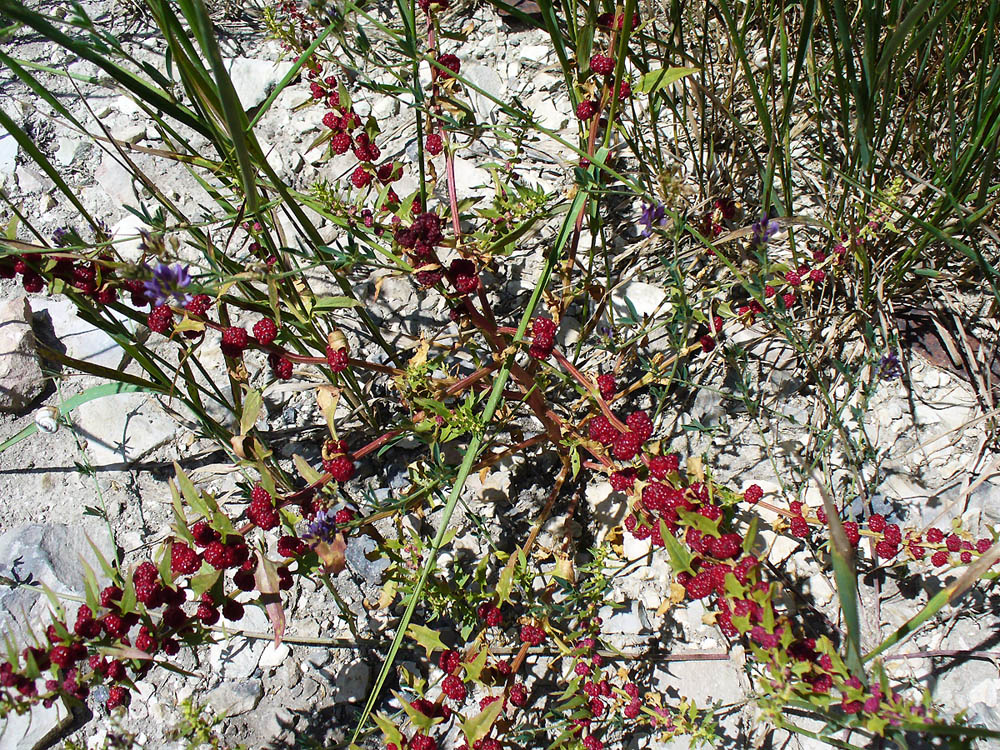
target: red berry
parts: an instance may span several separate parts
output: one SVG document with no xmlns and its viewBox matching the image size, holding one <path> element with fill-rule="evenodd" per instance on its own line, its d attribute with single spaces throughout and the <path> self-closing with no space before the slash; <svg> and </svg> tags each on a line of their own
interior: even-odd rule
<svg viewBox="0 0 1000 750">
<path fill-rule="evenodd" d="M 216 541 L 220 538 L 218 532 L 214 531 L 205 521 L 197 521 L 191 529 L 192 535 L 196 544 L 201 547 L 205 547 L 214 541 Z"/>
<path fill-rule="evenodd" d="M 449 675 L 442 681 L 442 691 L 448 698 L 458 703 L 463 702 L 467 696 L 467 688 L 459 677 L 453 675 Z"/>
<path fill-rule="evenodd" d="M 931 561 L 934 566 L 941 567 L 949 564 L 949 555 L 947 551 L 942 550 L 935 552 L 932 556 Z"/>
<path fill-rule="evenodd" d="M 597 53 L 592 56 L 590 60 L 590 67 L 593 72 L 599 75 L 608 75 L 613 72 L 615 65 L 612 58 Z"/>
<path fill-rule="evenodd" d="M 451 73 L 438 69 L 438 74 L 443 78 L 449 78 L 459 73 L 461 65 L 459 58 L 453 54 L 447 53 L 439 56 L 437 62 Z"/>
<path fill-rule="evenodd" d="M 615 438 L 613 444 L 613 453 L 616 459 L 623 461 L 628 461 L 634 458 L 644 441 L 637 433 L 630 431 L 623 433 L 619 433 Z"/>
<path fill-rule="evenodd" d="M 855 547 L 857 546 L 860 540 L 860 535 L 858 523 L 851 521 L 843 522 L 843 528 L 849 542 Z"/>
<path fill-rule="evenodd" d="M 598 106 L 597 102 L 591 99 L 584 99 L 576 106 L 576 116 L 581 120 L 585 121 L 590 119 L 598 112 Z"/>
<path fill-rule="evenodd" d="M 330 473 L 335 481 L 342 483 L 349 481 L 353 476 L 355 472 L 355 467 L 353 462 L 346 456 L 341 455 L 328 460 L 324 462 L 324 467 L 327 472 Z"/>
<path fill-rule="evenodd" d="M 332 372 L 337 373 L 341 372 L 347 369 L 349 362 L 348 352 L 346 348 L 342 348 L 334 350 L 331 346 L 327 346 L 326 351 L 327 360 Z"/>
<path fill-rule="evenodd" d="M 274 374 L 278 380 L 289 380 L 293 374 L 293 363 L 285 357 L 271 352 L 268 356 L 268 363 Z"/>
<path fill-rule="evenodd" d="M 727 533 L 711 540 L 711 555 L 717 559 L 722 560 L 729 559 L 737 557 L 742 549 L 742 540 L 738 534 L 732 533 Z"/>
<path fill-rule="evenodd" d="M 125 688 L 115 684 L 108 689 L 108 698 L 105 703 L 105 707 L 110 711 L 120 706 L 124 706 L 128 704 L 130 700 L 130 692 Z"/>
<path fill-rule="evenodd" d="M 611 444 L 619 433 L 611 424 L 607 417 L 603 415 L 599 415 L 591 419 L 588 425 L 588 432 L 590 439 L 597 441 L 603 445 L 607 445 Z"/>
<path fill-rule="evenodd" d="M 893 545 L 899 545 L 902 540 L 902 535 L 899 526 L 895 524 L 890 524 L 885 527 L 883 534 L 885 541 Z"/>
<path fill-rule="evenodd" d="M 278 331 L 277 327 L 274 321 L 269 318 L 263 318 L 254 324 L 252 331 L 254 336 L 260 344 L 266 346 L 271 344 L 276 338 Z"/>
<path fill-rule="evenodd" d="M 201 560 L 198 552 L 182 542 L 174 542 L 171 546 L 171 572 L 175 575 L 189 575 L 195 573 L 201 566 Z"/>
<path fill-rule="evenodd" d="M 644 443 L 652 436 L 653 428 L 652 422 L 648 414 L 643 411 L 637 411 L 630 414 L 627 419 L 626 423 L 630 430 Z"/>
<path fill-rule="evenodd" d="M 610 483 L 614 491 L 619 492 L 628 492 L 632 490 L 636 479 L 636 473 L 634 469 L 628 469 L 615 472 L 610 476 Z"/>
<path fill-rule="evenodd" d="M 438 747 L 436 739 L 422 733 L 417 733 L 411 738 L 409 746 L 410 750 L 437 750 Z"/>
<path fill-rule="evenodd" d="M 749 503 L 754 504 L 760 501 L 763 495 L 763 490 L 758 484 L 753 484 L 744 491 L 744 500 Z"/>
<path fill-rule="evenodd" d="M 222 614 L 225 618 L 227 620 L 234 622 L 240 621 L 243 618 L 245 611 L 243 604 L 232 599 L 227 599 L 224 603 L 222 609 Z"/>
<path fill-rule="evenodd" d="M 881 540 L 876 545 L 876 554 L 880 557 L 888 559 L 894 557 L 898 552 L 897 545 L 891 543 L 886 540 Z"/>
<path fill-rule="evenodd" d="M 525 687 L 522 683 L 518 682 L 512 685 L 509 692 L 509 698 L 511 703 L 516 706 L 522 707 L 526 704 L 528 695 Z"/>
<path fill-rule="evenodd" d="M 442 152 L 444 144 L 442 136 L 437 133 L 431 133 L 426 136 L 425 146 L 426 150 L 433 156 L 436 156 Z"/>
<path fill-rule="evenodd" d="M 279 538 L 277 545 L 277 551 L 280 556 L 288 558 L 295 557 L 303 552 L 305 548 L 305 544 L 299 538 L 289 535 L 285 535 Z"/>
<path fill-rule="evenodd" d="M 942 542 L 944 539 L 944 533 L 940 529 L 934 528 L 930 528 L 927 533 L 927 542 L 934 544 Z"/>
<path fill-rule="evenodd" d="M 523 625 L 520 632 L 520 640 L 533 646 L 539 646 L 546 638 L 545 631 L 539 627 L 531 625 Z"/>
<path fill-rule="evenodd" d="M 152 310 L 147 317 L 147 325 L 151 331 L 164 335 L 168 334 L 172 326 L 172 312 L 168 306 L 164 305 L 160 305 Z"/>
<path fill-rule="evenodd" d="M 788 284 L 793 287 L 799 286 L 802 282 L 801 276 L 797 272 L 793 271 L 790 271 L 785 274 L 785 279 Z"/>
<path fill-rule="evenodd" d="M 350 150 L 352 142 L 350 135 L 345 132 L 336 133 L 331 140 L 331 147 L 335 154 L 341 155 Z"/>
<path fill-rule="evenodd" d="M 461 655 L 455 650 L 450 649 L 441 653 L 439 657 L 439 667 L 448 675 L 453 675 L 458 669 L 461 663 Z"/>
<path fill-rule="evenodd" d="M 605 400 L 609 400 L 616 394 L 616 383 L 614 375 L 610 373 L 605 373 L 597 377 L 597 383 L 601 397 Z"/>
<path fill-rule="evenodd" d="M 790 293 L 785 293 L 787 294 L 782 295 L 782 300 L 786 309 L 790 309 L 794 306 L 796 302 L 796 298 L 794 294 Z"/>
<path fill-rule="evenodd" d="M 797 537 L 807 537 L 809 534 L 809 527 L 807 522 L 800 516 L 796 516 L 791 519 L 790 526 L 790 530 L 793 535 Z"/>
<path fill-rule="evenodd" d="M 874 532 L 879 533 L 883 532 L 887 526 L 886 520 L 881 514 L 874 514 L 869 517 L 868 522 L 869 529 Z"/>
<path fill-rule="evenodd" d="M 815 283 L 822 283 L 825 279 L 826 274 L 823 270 L 819 269 L 813 269 L 809 274 L 809 278 Z"/>
<path fill-rule="evenodd" d="M 231 547 L 223 544 L 219 541 L 213 541 L 208 545 L 203 553 L 204 560 L 217 569 L 221 570 L 234 566 L 234 555 Z"/>
<path fill-rule="evenodd" d="M 351 180 L 352 184 L 358 189 L 362 189 L 368 186 L 372 180 L 372 175 L 364 166 L 360 165 L 352 172 Z"/>
<path fill-rule="evenodd" d="M 224 329 L 222 333 L 222 349 L 225 354 L 232 357 L 239 357 L 248 344 L 249 339 L 246 330 L 240 327 L 231 326 Z"/>
<path fill-rule="evenodd" d="M 692 599 L 701 599 L 709 596 L 715 587 L 713 577 L 710 571 L 701 571 L 684 584 L 688 596 Z"/>
<path fill-rule="evenodd" d="M 956 552 L 960 550 L 962 546 L 962 543 L 960 537 L 953 533 L 947 537 L 946 542 L 946 546 L 948 550 L 952 552 Z"/>
<path fill-rule="evenodd" d="M 989 550 L 992 545 L 992 540 L 985 538 L 977 540 L 975 548 L 978 553 L 983 554 Z"/>
</svg>

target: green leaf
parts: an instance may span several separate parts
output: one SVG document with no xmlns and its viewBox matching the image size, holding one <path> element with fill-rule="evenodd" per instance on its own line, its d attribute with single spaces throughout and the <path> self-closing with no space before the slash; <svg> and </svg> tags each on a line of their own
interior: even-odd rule
<svg viewBox="0 0 1000 750">
<path fill-rule="evenodd" d="M 757 536 L 759 521 L 759 516 L 754 515 L 750 523 L 742 544 L 742 549 L 744 554 L 748 554 L 752 548 Z"/>
<path fill-rule="evenodd" d="M 246 395 L 243 402 L 243 408 L 240 420 L 240 435 L 247 435 L 254 426 L 258 418 L 263 404 L 261 391 L 256 389 L 251 389 Z"/>
<path fill-rule="evenodd" d="M 100 604 L 99 585 L 95 574 L 92 568 L 86 560 L 81 557 L 80 561 L 83 567 L 86 601 L 93 613 L 99 611 Z"/>
<path fill-rule="evenodd" d="M 50 603 L 52 610 L 56 617 L 56 624 L 58 625 L 65 621 L 66 616 L 64 607 L 50 587 L 43 582 L 40 584 L 43 591 Z"/>
<path fill-rule="evenodd" d="M 660 68 L 652 70 L 642 76 L 638 84 L 635 88 L 635 91 L 652 95 L 662 88 L 671 84 L 700 70 L 696 68 L 673 67 L 671 68 Z"/>
<path fill-rule="evenodd" d="M 184 499 L 191 508 L 198 514 L 206 518 L 211 518 L 212 514 L 212 510 L 186 474 L 177 462 L 174 462 L 175 474 L 176 480 Z"/>
<path fill-rule="evenodd" d="M 85 536 L 94 554 L 98 561 L 103 573 L 109 581 L 114 582 L 117 578 L 117 572 L 109 563 L 101 551 L 85 532 Z"/>
<path fill-rule="evenodd" d="M 719 532 L 718 530 L 721 518 L 713 520 L 699 513 L 681 509 L 678 512 L 678 516 L 688 524 L 705 534 L 715 537 L 719 537 Z"/>
<path fill-rule="evenodd" d="M 468 744 L 471 748 L 476 742 L 487 736 L 502 710 L 504 701 L 498 698 L 477 715 L 462 722 L 461 728 L 467 739 Z"/>
<path fill-rule="evenodd" d="M 403 737 L 397 727 L 387 718 L 381 714 L 375 713 L 372 718 L 378 728 L 382 731 L 384 739 L 386 745 L 392 744 L 399 748 L 404 747 Z"/>
<path fill-rule="evenodd" d="M 433 718 L 413 707 L 398 691 L 393 690 L 392 692 L 403 708 L 413 725 L 422 732 L 427 733 L 435 724 L 443 720 L 439 717 Z"/>
<path fill-rule="evenodd" d="M 466 674 L 474 682 L 481 683 L 481 673 L 485 667 L 488 655 L 488 649 L 484 647 L 479 652 L 475 658 L 470 662 L 468 662 L 464 665 Z"/>
<path fill-rule="evenodd" d="M 190 585 L 195 598 L 199 598 L 206 592 L 213 587 L 221 574 L 221 571 L 211 566 L 207 563 L 203 563 L 202 567 L 190 580 Z"/>
<path fill-rule="evenodd" d="M 406 633 L 425 649 L 428 659 L 435 650 L 447 651 L 447 647 L 442 641 L 439 632 L 424 626 L 414 624 L 410 623 Z"/>
<path fill-rule="evenodd" d="M 323 296 L 315 298 L 313 305 L 313 312 L 332 309 L 338 309 L 363 306 L 361 301 L 344 296 Z"/>
<path fill-rule="evenodd" d="M 685 571 L 693 575 L 694 573 L 691 566 L 692 553 L 683 545 L 678 540 L 668 529 L 665 522 L 661 518 L 660 523 L 660 531 L 667 551 L 671 566 L 675 573 Z"/>
<path fill-rule="evenodd" d="M 322 475 L 317 471 L 299 454 L 293 454 L 293 462 L 300 475 L 309 485 L 313 485 L 320 481 Z"/>
</svg>

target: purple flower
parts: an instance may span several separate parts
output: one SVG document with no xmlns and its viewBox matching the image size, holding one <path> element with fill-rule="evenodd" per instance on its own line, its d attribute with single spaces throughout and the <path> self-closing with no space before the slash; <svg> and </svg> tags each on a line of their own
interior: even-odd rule
<svg viewBox="0 0 1000 750">
<path fill-rule="evenodd" d="M 338 525 L 335 520 L 336 513 L 331 510 L 321 510 L 315 516 L 314 520 L 308 524 L 306 536 L 313 538 L 318 541 L 327 541 L 331 540 L 337 531 Z"/>
<path fill-rule="evenodd" d="M 879 376 L 884 380 L 893 380 L 902 377 L 903 371 L 897 354 L 895 350 L 890 350 L 886 355 L 882 357 L 879 363 Z"/>
<path fill-rule="evenodd" d="M 752 224 L 751 244 L 759 248 L 764 247 L 773 236 L 779 231 L 780 227 L 776 220 L 763 217 Z"/>
<path fill-rule="evenodd" d="M 645 204 L 641 215 L 639 221 L 645 225 L 645 229 L 640 234 L 644 237 L 649 237 L 652 235 L 653 225 L 660 226 L 665 223 L 665 207 L 663 203 L 657 204 Z"/>
<path fill-rule="evenodd" d="M 166 304 L 173 298 L 177 300 L 180 305 L 184 305 L 191 300 L 191 295 L 182 290 L 191 284 L 189 266 L 182 266 L 178 263 L 171 266 L 158 262 L 152 272 L 153 278 L 144 282 L 144 289 L 146 297 L 151 301 L 154 307 Z"/>
</svg>

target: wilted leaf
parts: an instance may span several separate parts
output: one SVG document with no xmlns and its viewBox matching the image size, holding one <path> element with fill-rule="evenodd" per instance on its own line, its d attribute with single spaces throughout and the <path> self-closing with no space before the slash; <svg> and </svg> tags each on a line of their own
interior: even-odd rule
<svg viewBox="0 0 1000 750">
<path fill-rule="evenodd" d="M 330 575 L 336 575 L 343 571 L 346 567 L 346 541 L 343 532 L 338 532 L 332 542 L 320 542 L 315 546 L 315 550 L 319 558 L 323 565 L 324 572 Z"/>
<path fill-rule="evenodd" d="M 256 588 L 260 594 L 260 598 L 270 619 L 274 633 L 274 642 L 276 647 L 280 644 L 286 625 L 285 616 L 281 602 L 278 576 L 274 563 L 257 551 L 258 564 L 255 574 Z"/>
</svg>

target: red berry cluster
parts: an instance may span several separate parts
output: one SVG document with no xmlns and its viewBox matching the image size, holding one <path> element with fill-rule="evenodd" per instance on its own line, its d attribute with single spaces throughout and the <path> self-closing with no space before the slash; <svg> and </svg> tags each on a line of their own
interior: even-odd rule
<svg viewBox="0 0 1000 750">
<path fill-rule="evenodd" d="M 556 322 L 551 319 L 539 317 L 532 320 L 532 343 L 529 349 L 529 355 L 534 358 L 540 360 L 545 360 L 550 356 L 555 345 Z"/>
<path fill-rule="evenodd" d="M 349 454 L 346 441 L 342 440 L 338 441 L 329 440 L 325 445 L 323 451 L 323 469 L 332 476 L 335 481 L 342 483 L 349 481 L 355 474 L 355 465 Z"/>
</svg>

